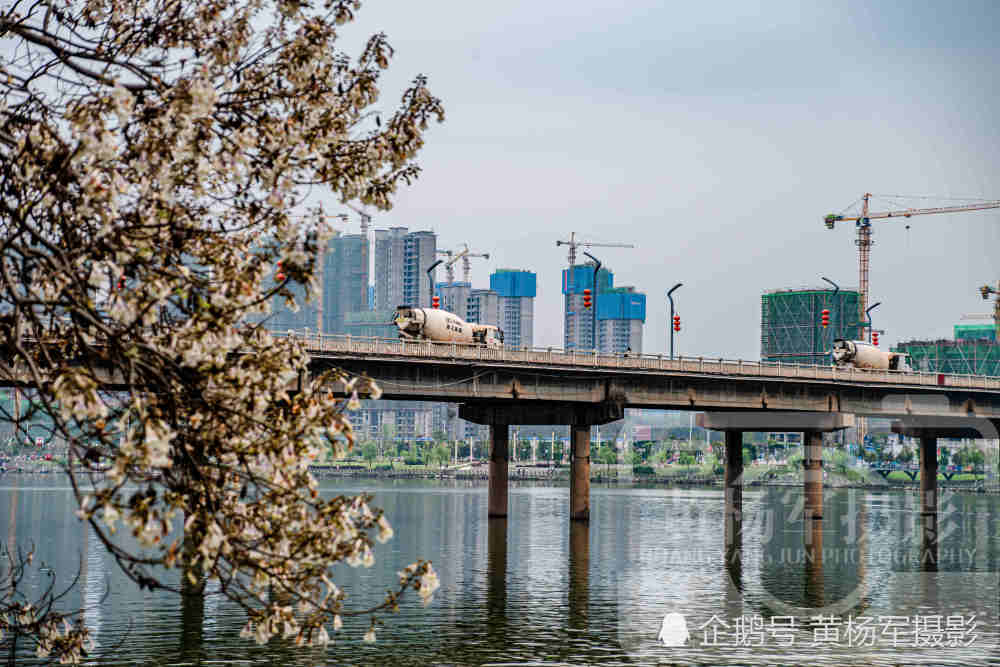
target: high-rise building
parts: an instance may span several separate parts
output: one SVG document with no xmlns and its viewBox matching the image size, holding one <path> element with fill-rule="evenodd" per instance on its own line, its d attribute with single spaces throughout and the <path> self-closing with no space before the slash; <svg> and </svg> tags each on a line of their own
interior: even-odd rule
<svg viewBox="0 0 1000 667">
<path fill-rule="evenodd" d="M 436 254 L 436 235 L 429 231 L 410 232 L 404 227 L 375 230 L 375 310 L 389 312 L 398 306 L 404 304 L 420 307 L 429 307 L 431 283 L 426 273 L 427 269 L 434 263 Z"/>
<path fill-rule="evenodd" d="M 594 308 L 583 308 L 583 291 L 590 288 L 592 300 L 598 293 L 610 289 L 613 283 L 613 274 L 607 269 L 600 269 L 597 276 L 598 290 L 594 289 L 594 265 L 589 263 L 564 269 L 562 273 L 562 291 L 564 295 L 564 349 L 568 351 L 573 350 L 593 350 L 596 312 Z"/>
<path fill-rule="evenodd" d="M 806 364 L 828 365 L 832 363 L 831 350 L 835 338 L 856 339 L 859 334 L 858 323 L 859 294 L 856 290 L 842 289 L 834 295 L 834 290 L 826 288 L 773 290 L 761 295 L 761 360 Z M 824 328 L 821 323 L 823 309 L 830 311 L 830 325 Z"/>
<path fill-rule="evenodd" d="M 509 269 L 499 269 L 490 276 L 490 289 L 498 295 L 499 326 L 504 332 L 504 345 L 513 348 L 531 347 L 533 343 L 533 306 L 537 291 L 536 274 L 525 270 Z"/>
<path fill-rule="evenodd" d="M 433 276 L 427 276 L 427 270 L 436 260 L 436 235 L 429 231 L 410 232 L 405 238 L 404 251 L 403 282 L 403 303 L 420 307 L 431 307 L 431 290 L 433 282 Z"/>
<path fill-rule="evenodd" d="M 445 310 L 458 316 L 468 321 L 468 312 L 469 298 L 471 290 L 471 284 L 466 282 L 456 282 L 452 283 L 439 283 L 436 285 L 435 292 L 440 298 L 440 307 Z"/>
<path fill-rule="evenodd" d="M 266 320 L 267 326 L 274 331 L 307 330 L 335 334 L 344 333 L 345 315 L 350 312 L 368 309 L 369 272 L 368 267 L 368 247 L 365 238 L 358 234 L 333 236 L 321 258 L 317 277 L 320 282 L 319 294 L 306 301 L 305 288 L 297 284 L 290 285 L 288 289 L 295 297 L 297 310 L 293 311 L 285 302 L 284 297 L 276 296 L 272 304 L 272 313 Z"/>
<path fill-rule="evenodd" d="M 500 306 L 499 295 L 491 289 L 471 289 L 469 294 L 466 321 L 487 325 L 500 326 Z"/>
<path fill-rule="evenodd" d="M 345 321 L 349 313 L 368 311 L 369 282 L 368 239 L 358 233 L 334 237 L 329 243 L 323 261 L 322 283 L 323 287 L 322 320 L 322 329 L 323 333 L 338 334 L 346 333 Z"/>
<path fill-rule="evenodd" d="M 374 250 L 375 298 L 374 309 L 380 311 L 389 311 L 404 303 L 403 296 L 403 272 L 405 240 L 408 230 L 404 227 L 395 227 L 388 229 L 375 229 L 374 234 Z"/>
<path fill-rule="evenodd" d="M 627 353 L 638 354 L 642 352 L 643 327 L 646 314 L 646 295 L 635 291 L 634 287 L 619 287 L 609 289 L 600 293 L 595 305 L 597 320 L 598 350 L 601 354 L 621 355 Z"/>
</svg>

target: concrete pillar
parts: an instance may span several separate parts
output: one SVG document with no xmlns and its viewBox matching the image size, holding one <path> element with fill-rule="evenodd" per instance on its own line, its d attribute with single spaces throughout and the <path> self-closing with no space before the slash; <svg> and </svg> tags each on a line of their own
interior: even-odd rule
<svg viewBox="0 0 1000 667">
<path fill-rule="evenodd" d="M 488 499 L 488 517 L 508 517 L 508 494 L 509 428 L 507 424 L 490 424 L 489 494 Z"/>
<path fill-rule="evenodd" d="M 586 425 L 572 425 L 570 429 L 571 466 L 570 477 L 570 519 L 577 521 L 589 521 L 590 458 L 590 427 Z"/>
<path fill-rule="evenodd" d="M 804 454 L 804 459 L 803 463 L 804 471 L 805 520 L 816 518 L 822 518 L 823 508 L 823 476 L 822 443 L 823 436 L 822 431 L 808 430 L 803 432 Z"/>
<path fill-rule="evenodd" d="M 571 521 L 569 528 L 569 555 L 568 609 L 569 615 L 568 624 L 570 628 L 577 630 L 587 629 L 588 621 L 589 589 L 589 523 Z"/>
<path fill-rule="evenodd" d="M 921 436 L 920 441 L 920 464 L 921 514 L 937 514 L 937 472 L 938 468 L 937 455 L 937 437 Z"/>
<path fill-rule="evenodd" d="M 923 567 L 929 571 L 935 571 L 937 567 L 938 501 L 937 476 L 938 463 L 937 458 L 937 438 L 933 436 L 921 435 L 920 440 L 920 471 L 921 513 L 923 533 L 921 562 Z"/>
<path fill-rule="evenodd" d="M 725 471 L 724 475 L 725 483 L 725 508 L 724 512 L 725 524 L 725 540 L 727 560 L 735 556 L 733 552 L 740 549 L 741 543 L 742 504 L 743 446 L 743 432 L 727 430 L 725 434 Z"/>
<path fill-rule="evenodd" d="M 807 605 L 815 608 L 824 606 L 825 602 L 823 563 L 823 519 L 815 516 L 804 520 L 805 542 L 804 566 L 805 584 L 805 598 Z"/>
<path fill-rule="evenodd" d="M 495 613 L 503 614 L 506 606 L 507 537 L 507 518 L 488 518 L 487 559 L 487 606 L 491 612 L 491 617 Z"/>
</svg>

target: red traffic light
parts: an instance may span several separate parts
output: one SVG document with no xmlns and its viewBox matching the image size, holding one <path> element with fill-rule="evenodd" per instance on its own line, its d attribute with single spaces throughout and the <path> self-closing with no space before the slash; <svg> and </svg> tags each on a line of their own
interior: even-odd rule
<svg viewBox="0 0 1000 667">
<path fill-rule="evenodd" d="M 872 333 L 872 341 L 873 345 L 878 346 L 879 344 L 879 333 L 876 331 Z"/>
<path fill-rule="evenodd" d="M 583 308 L 587 309 L 591 308 L 592 304 L 591 297 L 591 291 L 588 287 L 583 290 Z"/>
<path fill-rule="evenodd" d="M 440 307 L 440 300 L 439 296 L 435 295 L 432 299 L 432 307 L 436 309 Z"/>
<path fill-rule="evenodd" d="M 823 309 L 821 312 L 821 323 L 824 328 L 828 327 L 830 322 L 830 311 L 827 309 Z"/>
<path fill-rule="evenodd" d="M 681 329 L 680 320 L 680 316 L 678 315 L 674 315 L 673 320 L 673 328 L 675 332 L 679 332 Z"/>
</svg>

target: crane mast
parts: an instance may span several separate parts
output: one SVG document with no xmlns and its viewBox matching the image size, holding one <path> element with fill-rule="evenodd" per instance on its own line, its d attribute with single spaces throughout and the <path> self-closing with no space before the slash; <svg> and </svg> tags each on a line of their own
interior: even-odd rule
<svg viewBox="0 0 1000 667">
<path fill-rule="evenodd" d="M 475 253 L 467 252 L 463 258 L 463 269 L 464 281 L 471 284 L 471 271 L 470 258 L 482 258 L 487 260 L 491 257 L 489 253 Z M 468 250 L 467 245 L 466 248 Z"/>
<path fill-rule="evenodd" d="M 994 298 L 994 308 L 993 317 L 997 341 L 1000 342 L 1000 280 L 996 286 L 984 285 L 980 288 L 980 292 L 984 300 L 988 300 L 992 294 Z"/>
<path fill-rule="evenodd" d="M 861 216 L 848 216 L 833 214 L 825 215 L 824 222 L 828 229 L 834 229 L 836 222 L 855 222 L 857 231 L 856 245 L 858 249 L 859 267 L 859 339 L 868 341 L 870 334 L 865 319 L 869 296 L 869 275 L 871 246 L 873 246 L 871 220 L 886 219 L 898 217 L 909 218 L 913 216 L 984 210 L 1000 208 L 1000 201 L 987 201 L 966 205 L 929 208 L 914 208 L 872 213 L 870 207 L 871 193 L 865 193 L 862 198 Z"/>
</svg>

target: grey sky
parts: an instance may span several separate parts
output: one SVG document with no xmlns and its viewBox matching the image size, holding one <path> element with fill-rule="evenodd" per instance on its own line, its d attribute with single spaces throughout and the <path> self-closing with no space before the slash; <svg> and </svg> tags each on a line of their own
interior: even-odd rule
<svg viewBox="0 0 1000 667">
<path fill-rule="evenodd" d="M 538 272 L 535 344 L 559 346 L 562 341 L 560 277 L 567 253 L 554 242 L 574 231 L 586 239 L 636 243 L 636 250 L 606 249 L 596 253 L 615 273 L 616 285 L 634 285 L 647 294 L 646 353 L 666 349 L 664 291 L 679 280 L 686 285 L 675 294 L 684 326 L 676 344 L 680 354 L 758 358 L 761 291 L 766 289 L 820 284 L 824 274 L 846 287 L 858 284 L 853 226 L 826 231 L 821 216 L 844 208 L 864 192 L 1000 198 L 1000 144 L 996 122 L 1000 8 L 995 2 L 861 2 L 619 3 L 606 0 L 412 3 L 369 0 L 345 35 L 345 44 L 382 29 L 398 51 L 385 84 L 387 109 L 413 74 L 425 73 L 447 109 L 447 122 L 432 129 L 421 162 L 425 173 L 376 224 L 435 229 L 444 248 L 465 242 L 494 258 L 474 263 L 473 286 L 485 286 L 494 267 L 517 267 Z M 1000 211 L 912 218 L 907 232 L 901 222 L 875 223 L 871 279 L 876 324 L 889 344 L 915 337 L 947 336 L 962 313 L 989 311 L 975 288 L 1000 278 Z"/>
</svg>

